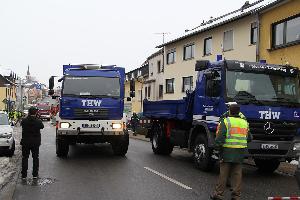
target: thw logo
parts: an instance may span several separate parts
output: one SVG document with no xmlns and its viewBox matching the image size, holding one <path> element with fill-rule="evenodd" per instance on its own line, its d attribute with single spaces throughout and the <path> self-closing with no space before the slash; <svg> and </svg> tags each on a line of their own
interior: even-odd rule
<svg viewBox="0 0 300 200">
<path fill-rule="evenodd" d="M 272 112 L 270 108 L 269 111 L 259 111 L 260 115 L 260 119 L 279 119 L 280 117 L 281 112 Z"/>
<path fill-rule="evenodd" d="M 82 106 L 87 107 L 95 107 L 93 106 L 97 107 L 101 107 L 100 106 L 102 102 L 101 100 L 81 100 L 82 102 Z"/>
</svg>

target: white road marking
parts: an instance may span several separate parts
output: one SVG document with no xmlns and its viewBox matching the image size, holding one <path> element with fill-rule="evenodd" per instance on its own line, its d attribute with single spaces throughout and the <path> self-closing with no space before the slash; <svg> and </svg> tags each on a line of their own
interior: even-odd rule
<svg viewBox="0 0 300 200">
<path fill-rule="evenodd" d="M 175 184 L 176 184 L 181 187 L 188 190 L 191 190 L 192 188 L 188 186 L 173 179 L 154 170 L 148 167 L 144 167 L 145 169 L 165 179 Z"/>
</svg>

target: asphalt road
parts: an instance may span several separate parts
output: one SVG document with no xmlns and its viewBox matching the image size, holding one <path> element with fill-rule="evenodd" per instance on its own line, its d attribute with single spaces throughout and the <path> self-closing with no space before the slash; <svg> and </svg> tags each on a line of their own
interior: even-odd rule
<svg viewBox="0 0 300 200">
<path fill-rule="evenodd" d="M 193 199 L 208 200 L 217 179 L 218 173 L 217 167 L 210 173 L 200 171 L 194 168 L 190 154 L 180 150 L 174 150 L 171 156 L 158 156 L 153 154 L 150 143 L 138 140 L 131 139 L 129 150 L 126 157 L 118 157 L 114 156 L 110 146 L 105 144 L 93 145 L 78 145 L 70 147 L 69 157 L 66 159 L 61 159 L 55 156 L 55 129 L 47 122 L 45 122 L 45 128 L 42 132 L 42 145 L 40 149 L 40 178 L 38 186 L 27 185 L 23 185 L 19 178 L 14 195 L 14 199 L 23 200 L 44 199 L 51 200 L 70 199 L 74 200 L 91 199 L 115 200 L 120 199 L 136 200 L 149 199 L 159 199 L 186 200 Z M 290 176 L 276 173 L 271 175 L 264 175 L 257 173 L 255 167 L 244 165 L 243 187 L 242 191 L 243 199 L 250 200 L 267 199 L 268 196 L 291 196 L 300 195 L 295 179 Z M 225 194 L 229 199 L 229 191 Z M 32 171 L 28 171 L 29 178 Z M 31 158 L 29 168 L 31 170 Z"/>
</svg>

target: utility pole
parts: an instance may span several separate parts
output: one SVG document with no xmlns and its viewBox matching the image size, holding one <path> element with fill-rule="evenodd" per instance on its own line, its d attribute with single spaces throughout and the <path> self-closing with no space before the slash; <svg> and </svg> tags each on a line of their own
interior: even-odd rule
<svg viewBox="0 0 300 200">
<path fill-rule="evenodd" d="M 161 35 L 162 35 L 163 42 L 163 46 L 165 43 L 165 35 L 172 34 L 169 32 L 159 32 L 161 33 L 156 33 L 154 34 Z M 164 71 L 164 70 L 165 62 L 164 64 L 165 60 L 165 47 L 164 45 L 163 48 L 163 54 L 162 67 L 162 71 Z"/>
</svg>

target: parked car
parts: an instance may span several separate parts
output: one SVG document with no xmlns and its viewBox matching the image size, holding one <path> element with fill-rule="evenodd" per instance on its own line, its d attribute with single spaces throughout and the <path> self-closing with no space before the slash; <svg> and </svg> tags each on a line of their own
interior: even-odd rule
<svg viewBox="0 0 300 200">
<path fill-rule="evenodd" d="M 14 138 L 12 125 L 9 120 L 8 117 L 7 113 L 0 111 L 0 154 L 3 155 L 3 154 L 8 156 L 11 157 L 14 155 L 15 147 L 15 140 Z"/>
</svg>

